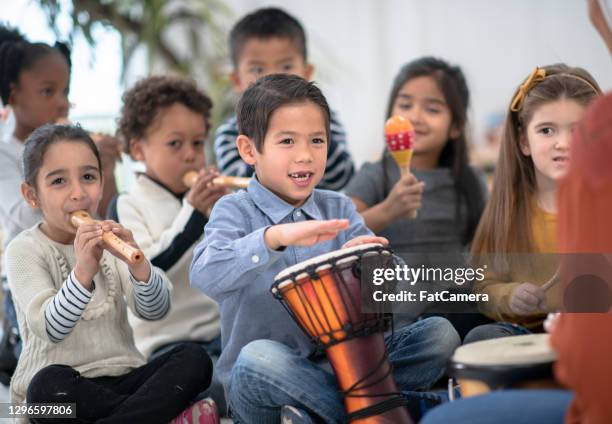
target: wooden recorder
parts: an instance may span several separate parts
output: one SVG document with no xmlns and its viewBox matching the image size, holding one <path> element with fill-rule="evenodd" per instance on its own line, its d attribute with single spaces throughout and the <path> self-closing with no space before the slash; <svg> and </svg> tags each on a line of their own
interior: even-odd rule
<svg viewBox="0 0 612 424">
<path fill-rule="evenodd" d="M 232 188 L 247 188 L 251 179 L 250 178 L 227 176 L 220 176 L 213 179 L 213 184 L 220 185 Z M 190 171 L 184 175 L 183 179 L 183 183 L 188 187 L 192 187 L 198 177 L 198 172 L 194 171 Z"/>
<path fill-rule="evenodd" d="M 102 237 L 105 244 L 111 247 L 115 250 L 131 265 L 136 265 L 144 260 L 144 255 L 142 251 L 131 246 L 110 231 L 108 231 L 103 233 Z M 81 224 L 95 222 L 87 212 L 82 210 L 71 213 L 71 223 L 76 227 L 80 226 Z"/>
</svg>

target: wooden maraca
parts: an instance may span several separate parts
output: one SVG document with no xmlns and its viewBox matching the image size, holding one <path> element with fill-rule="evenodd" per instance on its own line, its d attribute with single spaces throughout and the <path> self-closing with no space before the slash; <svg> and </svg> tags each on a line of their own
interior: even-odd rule
<svg viewBox="0 0 612 424">
<path fill-rule="evenodd" d="M 105 244 L 111 247 L 116 251 L 131 265 L 136 265 L 144 260 L 144 255 L 142 251 L 133 247 L 120 238 L 115 234 L 110 231 L 103 232 L 102 238 Z M 71 222 L 76 228 L 85 223 L 96 222 L 91 217 L 88 212 L 81 210 L 71 213 Z"/>
<path fill-rule="evenodd" d="M 402 177 L 410 174 L 410 164 L 413 152 L 414 130 L 410 121 L 398 115 L 394 115 L 386 121 L 384 129 L 387 146 L 394 160 L 398 166 Z M 417 218 L 417 210 L 412 210 L 409 215 L 409 218 Z"/>
</svg>

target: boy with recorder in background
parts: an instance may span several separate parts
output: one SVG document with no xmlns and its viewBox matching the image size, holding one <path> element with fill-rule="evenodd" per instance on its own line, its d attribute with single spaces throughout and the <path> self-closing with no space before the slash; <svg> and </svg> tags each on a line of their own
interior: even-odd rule
<svg viewBox="0 0 612 424">
<path fill-rule="evenodd" d="M 141 80 L 123 96 L 123 106 L 118 124 L 118 132 L 124 143 L 125 152 L 133 158 L 145 164 L 145 172 L 137 175 L 135 183 L 128 193 L 120 195 L 110 206 L 108 215 L 131 230 L 136 241 L 154 266 L 161 268 L 173 283 L 172 302 L 173 308 L 165 318 L 156 322 L 142 320 L 133 315 L 129 316 L 137 347 L 150 360 L 178 345 L 187 341 L 199 343 L 212 357 L 219 357 L 221 346 L 219 312 L 216 302 L 190 286 L 189 273 L 193 247 L 201 239 L 210 209 L 220 197 L 228 193 L 226 186 L 213 184 L 213 179 L 219 176 L 217 170 L 204 168 L 205 162 L 204 144 L 210 128 L 209 119 L 212 102 L 190 79 L 167 76 L 152 76 Z M 216 391 L 213 383 L 213 397 L 223 411 L 222 390 Z M 194 171 L 197 176 L 190 189 L 184 177 Z"/>
</svg>

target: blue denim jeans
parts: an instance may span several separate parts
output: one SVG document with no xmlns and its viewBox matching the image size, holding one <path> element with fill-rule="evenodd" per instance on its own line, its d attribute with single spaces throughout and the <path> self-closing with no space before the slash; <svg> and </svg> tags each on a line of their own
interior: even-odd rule
<svg viewBox="0 0 612 424">
<path fill-rule="evenodd" d="M 531 334 L 531 331 L 521 325 L 505 322 L 500 322 L 496 323 L 486 324 L 474 328 L 465 336 L 463 344 L 466 344 L 486 340 L 511 336 Z"/>
<path fill-rule="evenodd" d="M 255 340 L 243 348 L 232 370 L 231 381 L 228 395 L 230 408 L 234 422 L 266 424 L 280 422 L 280 408 L 284 405 L 294 406 L 327 423 L 345 422 L 345 412 L 342 398 L 334 375 L 327 362 L 320 364 L 299 356 L 291 349 L 281 343 L 269 340 Z M 385 337 L 389 358 L 394 368 L 393 375 L 402 392 L 428 388 L 442 376 L 445 371 L 447 362 L 460 343 L 459 337 L 452 325 L 444 318 L 432 317 L 411 324 Z"/>
<path fill-rule="evenodd" d="M 420 424 L 509 424 L 563 424 L 565 414 L 572 398 L 571 392 L 562 390 L 509 390 L 489 393 L 484 395 L 465 398 L 439 406 L 431 410 L 423 419 Z"/>
</svg>

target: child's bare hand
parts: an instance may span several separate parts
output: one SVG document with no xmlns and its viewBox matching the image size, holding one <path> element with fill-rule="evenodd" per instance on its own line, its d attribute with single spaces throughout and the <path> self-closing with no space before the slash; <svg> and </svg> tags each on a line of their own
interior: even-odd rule
<svg viewBox="0 0 612 424">
<path fill-rule="evenodd" d="M 539 287 L 531 283 L 522 283 L 513 291 L 510 301 L 510 308 L 514 314 L 524 316 L 531 315 L 540 312 L 544 312 L 546 305 L 545 306 L 546 297 L 545 292 Z"/>
<path fill-rule="evenodd" d="M 422 207 L 422 195 L 424 188 L 424 182 L 419 182 L 414 175 L 410 174 L 400 178 L 400 179 L 394 186 L 384 202 L 386 206 L 385 209 L 389 215 L 392 221 L 401 218 L 411 216 L 412 212 Z"/>
<path fill-rule="evenodd" d="M 78 227 L 74 241 L 74 245 L 76 258 L 75 273 L 77 279 L 87 290 L 91 290 L 93 277 L 97 274 L 99 268 L 99 262 L 102 256 L 103 250 L 103 244 L 102 237 L 103 231 L 101 225 L 97 222 L 83 223 Z"/>
<path fill-rule="evenodd" d="M 345 248 L 352 247 L 363 244 L 372 243 L 378 243 L 384 245 L 382 246 L 387 246 L 389 243 L 387 239 L 383 237 L 374 236 L 368 235 L 363 235 L 352 239 L 345 243 L 342 247 Z"/>
<path fill-rule="evenodd" d="M 133 247 L 138 249 L 139 247 L 135 241 L 132 232 L 118 223 L 112 220 L 105 220 L 100 222 L 101 227 L 104 232 L 111 232 L 115 234 L 119 238 L 127 244 Z M 111 246 L 106 246 L 110 252 L 114 254 L 115 252 L 113 251 Z"/>
<path fill-rule="evenodd" d="M 125 257 L 111 245 L 105 243 L 105 248 L 112 254 L 119 259 L 127 263 L 129 270 L 136 279 L 140 281 L 149 281 L 149 273 L 150 269 L 148 261 L 143 261 L 134 265 L 126 261 Z M 100 222 L 103 232 L 111 232 L 128 245 L 137 249 L 139 249 L 138 245 L 135 241 L 131 231 L 115 221 L 110 220 L 106 220 Z"/>
<path fill-rule="evenodd" d="M 265 239 L 266 243 L 271 249 L 275 250 L 283 246 L 297 245 L 298 246 L 309 246 L 335 238 L 339 232 L 349 227 L 349 222 L 347 219 L 324 220 L 314 220 L 295 223 L 281 224 L 270 227 L 265 233 Z"/>
<path fill-rule="evenodd" d="M 187 201 L 196 209 L 206 216 L 209 216 L 210 211 L 214 205 L 220 198 L 229 193 L 229 189 L 226 187 L 213 184 L 213 179 L 219 176 L 218 171 L 213 168 L 200 170 L 198 177 L 196 181 L 190 190 L 187 195 Z"/>
</svg>

